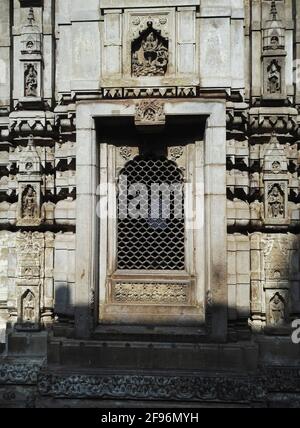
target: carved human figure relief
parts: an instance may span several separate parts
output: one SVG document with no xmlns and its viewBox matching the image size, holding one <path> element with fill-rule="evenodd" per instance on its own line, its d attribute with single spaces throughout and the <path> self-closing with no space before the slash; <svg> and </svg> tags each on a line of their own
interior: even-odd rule
<svg viewBox="0 0 300 428">
<path fill-rule="evenodd" d="M 30 97 L 37 97 L 38 95 L 38 78 L 37 80 L 38 75 L 37 71 L 34 65 L 33 64 L 29 64 L 26 69 L 25 72 L 25 86 L 24 84 L 25 92 L 25 96 Z"/>
<path fill-rule="evenodd" d="M 271 46 L 273 50 L 277 50 L 279 46 L 279 37 L 277 35 L 273 35 L 271 38 Z"/>
<path fill-rule="evenodd" d="M 270 312 L 270 320 L 271 324 L 276 326 L 281 325 L 285 323 L 285 302 L 283 298 L 280 294 L 281 293 L 276 293 L 272 298 L 270 302 L 269 308 Z"/>
<path fill-rule="evenodd" d="M 284 195 L 281 188 L 279 184 L 273 184 L 269 186 L 268 199 L 268 214 L 270 218 L 276 219 L 280 218 L 284 218 L 285 208 L 284 199 Z"/>
<path fill-rule="evenodd" d="M 164 76 L 167 71 L 169 59 L 168 44 L 169 46 L 168 40 L 161 35 L 161 32 L 153 28 L 153 21 L 147 21 L 147 27 L 144 31 L 140 32 L 140 36 L 132 42 L 132 75 L 136 77 L 147 76 L 149 77 L 154 76 Z"/>
<path fill-rule="evenodd" d="M 36 217 L 37 207 L 37 197 L 36 192 L 33 187 L 29 185 L 24 191 L 22 198 L 22 217 L 26 219 L 33 219 Z"/>
<path fill-rule="evenodd" d="M 268 73 L 268 93 L 273 94 L 281 92 L 281 68 L 277 60 L 273 60 L 268 67 L 267 71 Z"/>
<path fill-rule="evenodd" d="M 28 290 L 28 292 L 24 295 L 22 303 L 22 322 L 25 323 L 33 323 L 35 320 L 35 298 L 32 292 Z"/>
</svg>

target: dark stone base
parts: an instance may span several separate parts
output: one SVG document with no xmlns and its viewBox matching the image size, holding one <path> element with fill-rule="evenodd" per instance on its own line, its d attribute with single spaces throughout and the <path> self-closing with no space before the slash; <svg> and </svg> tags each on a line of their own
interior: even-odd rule
<svg viewBox="0 0 300 428">
<path fill-rule="evenodd" d="M 89 408 L 122 407 L 147 408 L 162 407 L 175 407 L 298 407 L 300 403 L 300 346 L 292 344 L 288 338 L 280 337 L 259 337 L 252 341 L 229 344 L 148 342 L 122 341 L 81 341 L 53 338 L 48 338 L 48 344 L 40 332 L 30 339 L 31 346 L 36 345 L 36 357 L 30 356 L 25 342 L 29 340 L 26 335 L 18 333 L 9 337 L 8 355 L 0 357 L 0 407 L 85 407 Z M 47 345 L 47 352 L 43 353 Z"/>
</svg>

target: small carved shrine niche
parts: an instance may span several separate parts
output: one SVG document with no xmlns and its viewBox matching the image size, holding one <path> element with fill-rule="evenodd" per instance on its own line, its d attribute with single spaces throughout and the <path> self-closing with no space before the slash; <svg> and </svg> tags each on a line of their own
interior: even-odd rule
<svg viewBox="0 0 300 428">
<path fill-rule="evenodd" d="M 267 69 L 268 74 L 267 78 L 268 84 L 268 93 L 271 94 L 281 93 L 281 76 L 282 70 L 277 59 L 273 59 L 270 63 Z"/>
<path fill-rule="evenodd" d="M 264 79 L 263 86 L 263 100 L 278 100 L 285 99 L 286 95 L 285 74 L 285 63 L 286 59 L 285 42 L 285 30 L 282 21 L 279 19 L 278 14 L 276 1 L 273 0 L 271 4 L 270 16 L 265 25 L 263 32 L 263 68 L 264 72 L 263 79 Z"/>
<path fill-rule="evenodd" d="M 268 206 L 268 214 L 269 218 L 275 219 L 284 218 L 285 210 L 285 197 L 284 192 L 279 183 L 275 183 L 273 184 L 269 184 L 268 189 L 268 196 L 267 200 Z"/>
<path fill-rule="evenodd" d="M 28 289 L 22 297 L 22 301 L 21 305 L 22 311 L 22 324 L 30 324 L 35 323 L 35 308 L 36 304 L 35 303 L 35 297 L 33 293 L 29 290 Z"/>
<path fill-rule="evenodd" d="M 33 138 L 31 135 L 29 138 L 28 145 L 22 150 L 18 164 L 19 169 L 19 173 L 17 177 L 18 181 L 18 193 L 19 197 L 18 202 L 17 225 L 20 226 L 39 226 L 41 223 L 41 183 L 42 179 L 41 174 L 41 163 L 40 158 L 34 145 Z"/>
<path fill-rule="evenodd" d="M 37 97 L 38 95 L 38 73 L 35 65 L 31 63 L 29 64 L 25 64 L 24 79 L 24 96 L 27 97 Z"/>
<path fill-rule="evenodd" d="M 24 190 L 22 196 L 22 218 L 27 220 L 34 219 L 36 218 L 38 213 L 37 212 L 38 207 L 37 200 L 37 196 L 36 191 L 32 185 L 27 185 Z"/>
<path fill-rule="evenodd" d="M 264 191 L 265 215 L 265 226 L 285 226 L 289 224 L 288 211 L 288 184 L 289 180 L 288 173 L 288 165 L 284 147 L 281 146 L 275 134 L 271 138 L 271 139 L 265 150 L 263 171 Z"/>
<path fill-rule="evenodd" d="M 286 303 L 284 298 L 283 297 L 280 293 L 281 292 L 276 292 L 270 300 L 269 303 L 269 316 L 268 318 L 269 322 L 269 326 L 277 327 L 284 326 L 286 322 Z"/>
<path fill-rule="evenodd" d="M 22 286 L 20 291 L 18 307 L 18 321 L 15 327 L 17 331 L 36 331 L 40 329 L 40 315 L 39 302 L 35 291 L 39 294 L 38 287 L 31 287 L 35 290 Z"/>
<path fill-rule="evenodd" d="M 169 59 L 169 43 L 168 39 L 162 36 L 160 30 L 156 30 L 153 26 L 153 22 L 151 20 L 147 22 L 147 27 L 145 30 L 141 31 L 139 37 L 132 41 L 131 50 L 132 48 L 132 76 L 137 77 L 146 77 L 163 76 L 167 74 Z"/>
<path fill-rule="evenodd" d="M 21 54 L 20 59 L 21 75 L 23 76 L 23 80 L 20 97 L 23 108 L 28 103 L 28 108 L 32 108 L 32 104 L 40 103 L 42 95 L 42 33 L 36 22 L 34 10 L 31 6 L 28 10 L 27 23 L 21 28 Z"/>
</svg>

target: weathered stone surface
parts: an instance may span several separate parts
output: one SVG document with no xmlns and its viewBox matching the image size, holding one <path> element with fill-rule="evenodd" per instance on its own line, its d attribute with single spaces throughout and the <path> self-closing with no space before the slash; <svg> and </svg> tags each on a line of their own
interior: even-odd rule
<svg viewBox="0 0 300 428">
<path fill-rule="evenodd" d="M 0 383 L 7 385 L 0 390 L 0 399 L 10 406 L 31 406 L 53 400 L 132 399 L 179 400 L 247 405 L 286 402 L 299 399 L 298 384 L 286 367 L 299 367 L 299 347 L 291 342 L 292 322 L 300 317 L 300 202 L 299 198 L 300 132 L 300 1 L 188 0 L 19 0 L 0 0 Z M 173 376 L 141 374 L 134 376 L 112 373 L 105 377 L 100 369 L 168 369 L 168 363 L 174 370 Z M 62 367 L 59 375 L 47 368 L 38 376 L 39 366 L 29 365 L 26 377 L 26 358 L 37 357 Z M 205 374 L 183 377 L 178 370 L 228 371 L 218 378 Z M 157 200 L 150 199 L 153 184 L 160 184 Z M 95 369 L 94 378 L 79 371 L 87 367 Z M 127 219 L 136 209 L 141 218 Z M 238 379 L 228 373 L 235 369 L 241 373 Z M 269 366 L 278 367 L 272 375 Z M 74 367 L 70 376 L 65 370 Z"/>
</svg>

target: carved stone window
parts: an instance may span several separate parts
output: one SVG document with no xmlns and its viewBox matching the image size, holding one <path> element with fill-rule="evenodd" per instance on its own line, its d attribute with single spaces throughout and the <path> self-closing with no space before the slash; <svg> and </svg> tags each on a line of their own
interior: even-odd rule
<svg viewBox="0 0 300 428">
<path fill-rule="evenodd" d="M 162 36 L 160 31 L 155 29 L 152 21 L 147 21 L 147 27 L 144 31 L 140 32 L 140 36 L 132 42 L 132 76 L 137 77 L 146 76 L 150 77 L 155 76 L 163 76 L 167 73 L 169 58 L 169 43 L 167 39 Z"/>
<path fill-rule="evenodd" d="M 118 197 L 117 264 L 120 270 L 185 270 L 185 243 L 183 177 L 182 173 L 175 162 L 171 161 L 164 157 L 146 157 L 140 156 L 128 162 L 119 174 Z"/>
</svg>

